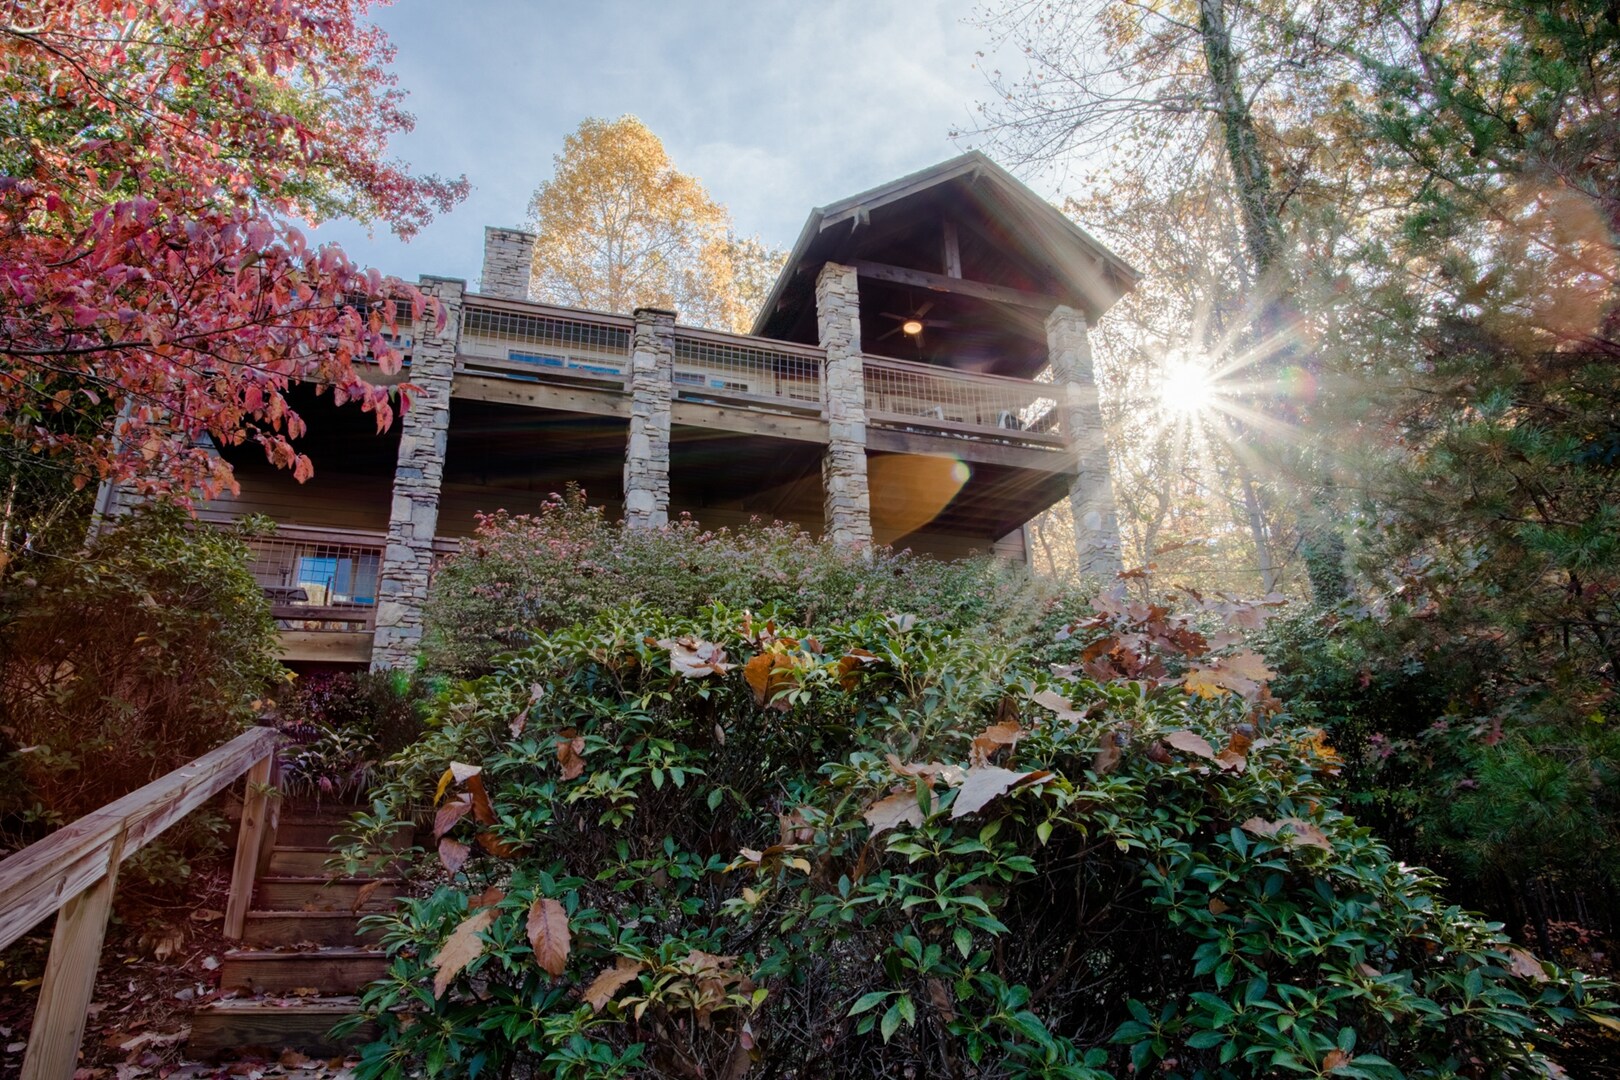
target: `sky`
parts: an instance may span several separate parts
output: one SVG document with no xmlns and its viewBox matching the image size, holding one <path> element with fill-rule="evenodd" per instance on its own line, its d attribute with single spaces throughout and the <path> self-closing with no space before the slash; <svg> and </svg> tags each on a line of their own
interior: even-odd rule
<svg viewBox="0 0 1620 1080">
<path fill-rule="evenodd" d="M 417 120 L 416 131 L 395 139 L 390 149 L 420 172 L 467 176 L 474 189 L 463 205 L 440 217 L 407 245 L 383 230 L 337 221 L 317 230 L 318 240 L 337 240 L 357 260 L 405 278 L 434 274 L 478 281 L 484 225 L 522 226 L 533 189 L 550 174 L 564 138 L 584 117 L 636 114 L 664 143 L 677 169 L 697 177 L 732 212 L 738 231 L 789 248 L 810 210 L 951 157 L 973 146 L 949 139 L 952 128 L 972 128 L 976 105 L 989 91 L 980 66 L 1004 62 L 989 46 L 990 33 L 968 22 L 975 5 L 965 0 L 400 0 L 374 13 L 399 50 L 394 68 Z"/>
</svg>

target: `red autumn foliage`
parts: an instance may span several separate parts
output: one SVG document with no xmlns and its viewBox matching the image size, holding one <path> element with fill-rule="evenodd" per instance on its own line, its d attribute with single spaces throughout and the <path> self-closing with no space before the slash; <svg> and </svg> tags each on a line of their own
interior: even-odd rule
<svg viewBox="0 0 1620 1080">
<path fill-rule="evenodd" d="M 51 457 L 81 485 L 110 477 L 146 494 L 192 497 L 234 488 L 229 466 L 198 443 L 261 445 L 269 460 L 306 478 L 313 467 L 292 445 L 303 425 L 284 395 L 292 383 L 311 382 L 391 423 L 394 410 L 386 390 L 361 379 L 363 365 L 397 371 L 400 357 L 385 335 L 395 329 L 396 301 L 409 305 L 412 320 L 437 314 L 416 290 L 358 266 L 333 245 L 312 246 L 292 223 L 346 214 L 385 222 L 405 236 L 464 196 L 467 182 L 416 176 L 384 157 L 388 137 L 412 126 L 386 66 L 393 54 L 384 34 L 361 21 L 367 0 L 145 0 L 21 0 L 0 16 L 0 233 L 0 436 L 16 447 Z"/>
</svg>

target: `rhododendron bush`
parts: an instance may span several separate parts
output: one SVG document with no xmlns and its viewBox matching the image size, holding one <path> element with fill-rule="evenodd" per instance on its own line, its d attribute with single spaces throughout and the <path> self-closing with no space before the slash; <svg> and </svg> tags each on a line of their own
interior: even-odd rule
<svg viewBox="0 0 1620 1080">
<path fill-rule="evenodd" d="M 205 446 L 258 442 L 272 461 L 307 477 L 313 466 L 292 447 L 303 426 L 283 395 L 292 382 L 310 381 L 390 422 L 395 409 L 386 389 L 361 378 L 365 363 L 395 372 L 400 359 L 387 336 L 407 307 L 412 319 L 436 315 L 415 289 L 358 266 L 333 245 L 312 246 L 295 223 L 345 214 L 381 221 L 406 236 L 465 194 L 466 182 L 418 176 L 384 158 L 388 137 L 412 126 L 385 66 L 392 54 L 384 34 L 361 21 L 365 0 L 144 0 L 22 1 L 0 12 L 0 412 L 0 446 L 52 461 L 80 486 L 109 477 L 149 494 L 210 494 L 232 486 L 229 466 Z"/>
<path fill-rule="evenodd" d="M 363 1051 L 360 1077 L 542 1075 L 582 1080 L 634 1077 L 943 1077 L 1548 1076 L 1570 1030 L 1615 1025 L 1609 985 L 1534 957 L 1478 918 L 1443 902 L 1434 876 L 1402 864 L 1336 805 L 1336 752 L 1266 691 L 1271 672 L 1238 633 L 1260 617 L 1254 606 L 1185 594 L 1183 611 L 1106 597 L 1041 647 L 954 633 L 916 617 L 875 615 L 800 630 L 721 605 L 676 617 L 631 607 L 541 635 L 489 675 L 447 692 L 427 736 L 399 757 L 362 826 L 383 839 L 407 816 L 422 822 L 418 898 L 370 920 L 393 958 L 348 1026 L 374 1020 L 382 1036 Z M 393 854 L 361 846 L 355 861 Z"/>
</svg>

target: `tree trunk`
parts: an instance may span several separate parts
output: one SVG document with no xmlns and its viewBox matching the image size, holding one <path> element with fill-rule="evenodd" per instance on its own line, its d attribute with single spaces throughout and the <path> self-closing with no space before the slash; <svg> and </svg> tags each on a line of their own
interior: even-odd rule
<svg viewBox="0 0 1620 1080">
<path fill-rule="evenodd" d="M 1258 272 L 1260 315 L 1255 344 L 1257 367 L 1271 375 L 1294 357 L 1287 333 L 1290 322 L 1282 229 L 1269 169 L 1262 156 L 1253 116 L 1242 88 L 1239 67 L 1226 18 L 1225 0 L 1198 0 L 1199 28 L 1210 89 L 1222 130 L 1226 156 L 1243 222 L 1244 240 Z M 1329 487 L 1310 477 L 1303 502 L 1301 548 L 1315 603 L 1332 605 L 1348 597 L 1348 581 L 1344 570 L 1345 544 L 1335 524 Z M 1256 528 L 1256 505 L 1249 511 L 1263 578 L 1275 581 L 1275 568 L 1270 566 L 1269 545 L 1263 545 L 1263 521 Z M 1244 479 L 1245 503 L 1249 504 L 1253 485 Z M 1312 367 L 1307 357 L 1302 366 Z"/>
</svg>

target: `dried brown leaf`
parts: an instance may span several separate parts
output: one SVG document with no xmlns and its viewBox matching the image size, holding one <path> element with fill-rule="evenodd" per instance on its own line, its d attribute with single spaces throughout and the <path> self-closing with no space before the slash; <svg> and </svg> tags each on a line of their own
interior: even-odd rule
<svg viewBox="0 0 1620 1080">
<path fill-rule="evenodd" d="M 688 636 L 673 640 L 664 638 L 656 643 L 669 651 L 673 670 L 684 678 L 702 678 L 712 674 L 724 674 L 736 665 L 727 662 L 726 652 L 720 645 Z"/>
<path fill-rule="evenodd" d="M 1243 822 L 1240 827 L 1251 834 L 1274 839 L 1286 831 L 1290 839 L 1285 841 L 1291 845 L 1310 845 L 1325 851 L 1332 851 L 1331 844 L 1326 835 L 1313 823 L 1297 817 L 1288 817 L 1272 822 L 1255 817 Z"/>
<path fill-rule="evenodd" d="M 862 814 L 871 829 L 871 834 L 874 838 L 886 830 L 905 824 L 918 827 L 923 821 L 923 813 L 914 792 L 908 791 L 890 795 L 871 804 Z"/>
<path fill-rule="evenodd" d="M 1179 730 L 1163 734 L 1162 741 L 1173 749 L 1209 760 L 1215 760 L 1215 752 L 1209 742 L 1191 731 Z"/>
<path fill-rule="evenodd" d="M 1038 782 L 1051 774 L 1044 772 L 1019 772 L 995 766 L 982 766 L 970 769 L 952 805 L 951 817 L 955 819 L 978 810 L 1013 787 L 1023 783 Z"/>
<path fill-rule="evenodd" d="M 574 780 L 584 773 L 586 763 L 584 758 L 585 740 L 572 728 L 560 732 L 557 738 L 557 755 L 561 768 L 562 780 Z"/>
<path fill-rule="evenodd" d="M 565 972 L 571 947 L 571 938 L 566 910 L 559 901 L 549 898 L 537 898 L 531 906 L 527 920 L 527 934 L 539 966 L 553 977 L 559 977 Z"/>
<path fill-rule="evenodd" d="M 505 899 L 505 892 L 498 886 L 491 886 L 477 896 L 469 899 L 469 911 L 477 910 L 481 908 L 495 906 Z"/>
<path fill-rule="evenodd" d="M 494 908 L 486 908 L 472 914 L 458 925 L 431 959 L 430 964 L 435 970 L 434 983 L 434 997 L 439 998 L 464 968 L 483 953 L 486 945 L 479 935 L 493 924 L 499 914 Z"/>
<path fill-rule="evenodd" d="M 448 837 L 439 839 L 438 850 L 441 863 L 449 873 L 453 875 L 459 871 L 465 863 L 471 852 L 470 846 Z"/>
<path fill-rule="evenodd" d="M 354 901 L 351 906 L 351 911 L 358 912 L 386 881 L 380 878 L 368 882 L 357 889 Z"/>
<path fill-rule="evenodd" d="M 1510 946 L 1503 949 L 1509 959 L 1509 969 L 1512 974 L 1540 983 L 1548 981 L 1548 974 L 1538 959 L 1528 952 L 1520 948 Z"/>
<path fill-rule="evenodd" d="M 434 832 L 435 838 L 440 838 L 450 831 L 459 820 L 473 809 L 473 800 L 471 794 L 463 794 L 440 805 L 435 813 Z"/>
<path fill-rule="evenodd" d="M 620 956 L 613 967 L 604 968 L 581 992 L 581 998 L 592 1006 L 593 1012 L 598 1013 L 609 1003 L 618 991 L 637 978 L 644 967 L 643 962 Z"/>
</svg>

